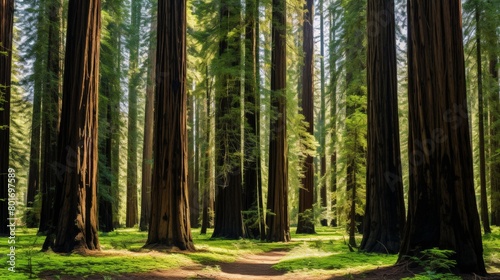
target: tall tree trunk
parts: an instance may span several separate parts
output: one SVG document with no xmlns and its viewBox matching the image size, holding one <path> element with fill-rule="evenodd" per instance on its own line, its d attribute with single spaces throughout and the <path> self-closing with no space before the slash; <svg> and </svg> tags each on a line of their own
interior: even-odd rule
<svg viewBox="0 0 500 280">
<path fill-rule="evenodd" d="M 144 131 L 143 158 L 142 169 L 142 181 L 141 204 L 141 210 L 140 223 L 139 227 L 141 231 L 146 231 L 149 225 L 151 209 L 151 187 L 153 163 L 153 131 L 154 109 L 155 80 L 156 74 L 155 68 L 156 64 L 156 40 L 152 39 L 157 31 L 157 20 L 156 13 L 153 17 L 151 24 L 151 36 L 149 48 L 148 73 L 148 82 L 146 88 L 146 97 Z"/>
<path fill-rule="evenodd" d="M 139 65 L 139 55 L 141 10 L 141 4 L 140 0 L 132 0 L 131 7 L 131 20 L 129 46 L 130 55 L 128 97 L 128 136 L 127 167 L 127 194 L 126 217 L 126 227 L 134 227 L 138 222 L 137 180 L 137 140 L 138 136 L 137 125 L 137 106 L 138 88 L 140 76 Z"/>
<path fill-rule="evenodd" d="M 205 156 L 203 161 L 205 174 L 204 177 L 204 182 L 202 200 L 202 217 L 201 234 L 206 234 L 207 230 L 211 225 L 211 213 L 213 213 L 214 207 L 213 195 L 212 190 L 213 184 L 212 179 L 211 148 L 211 131 L 212 127 L 211 122 L 211 85 L 208 70 L 208 66 L 206 66 L 206 73 L 205 77 L 206 83 L 206 99 L 205 108 L 206 112 L 205 127 L 205 131 L 206 138 L 204 142 L 204 147 L 203 151 Z"/>
<path fill-rule="evenodd" d="M 49 0 L 47 6 L 47 11 L 49 15 L 48 47 L 46 81 L 42 104 L 43 110 L 42 115 L 43 121 L 42 128 L 43 146 L 42 155 L 43 163 L 41 167 L 42 179 L 41 183 L 42 203 L 41 216 L 39 232 L 45 232 L 54 225 L 52 219 L 54 204 L 54 195 L 56 184 L 56 178 L 53 174 L 57 159 L 57 138 L 59 126 L 59 120 L 61 81 L 61 64 L 60 60 L 61 46 L 61 40 L 60 35 L 62 11 L 62 4 L 60 0 Z"/>
<path fill-rule="evenodd" d="M 408 201 L 408 218 L 399 257 L 399 262 L 407 261 L 407 256 L 418 256 L 422 250 L 436 247 L 456 251 L 453 257 L 457 262 L 457 268 L 463 273 L 486 274 L 484 263 L 479 216 L 477 211 L 474 187 L 472 153 L 467 107 L 462 29 L 461 20 L 461 2 L 457 0 L 446 1 L 424 0 L 410 0 L 408 4 L 409 118 L 410 185 Z"/>
<path fill-rule="evenodd" d="M 484 110 L 483 87 L 482 62 L 481 43 L 481 12 L 479 4 L 476 3 L 475 11 L 476 29 L 476 47 L 477 69 L 478 103 L 479 132 L 479 141 L 480 175 L 480 212 L 484 233 L 491 233 L 489 221 L 488 205 L 487 201 L 486 172 L 485 140 L 484 123 Z"/>
<path fill-rule="evenodd" d="M 286 242 L 290 241 L 290 232 L 288 206 L 288 156 L 286 114 L 286 0 L 272 0 L 272 30 L 271 73 L 271 112 L 276 112 L 276 116 L 270 119 L 269 161 L 268 190 L 267 213 L 266 224 L 268 229 L 267 236 L 268 241 L 276 241 Z"/>
<path fill-rule="evenodd" d="M 191 106 L 188 107 L 189 113 L 189 120 L 191 128 L 191 133 L 189 133 L 188 149 L 189 167 L 189 193 L 190 215 L 190 223 L 192 228 L 198 228 L 199 226 L 199 182 L 199 178 L 197 175 L 198 168 L 197 167 L 199 159 L 197 155 L 198 153 L 197 145 L 198 143 L 196 139 L 198 132 L 198 117 L 196 113 L 197 108 L 196 101 L 196 97 L 193 95 L 191 95 L 190 102 Z"/>
<path fill-rule="evenodd" d="M 319 3 L 320 25 L 320 91 L 321 95 L 320 112 L 319 123 L 318 121 L 319 128 L 318 128 L 320 136 L 319 142 L 320 144 L 319 150 L 320 162 L 320 181 L 318 185 L 320 189 L 320 205 L 324 210 L 327 206 L 328 202 L 327 198 L 326 177 L 325 179 L 326 171 L 326 110 L 325 67 L 325 46 L 324 23 L 324 1 L 320 0 Z M 327 222 L 324 218 L 321 223 L 325 226 L 327 226 Z"/>
<path fill-rule="evenodd" d="M 2 143 L 0 150 L 0 218 L 1 222 L 0 231 L 0 235 L 6 235 L 10 233 L 9 223 L 8 198 L 8 194 L 9 182 L 8 184 L 9 165 L 10 111 L 11 83 L 13 27 L 14 9 L 14 0 L 0 0 L 0 108 L 3 108 L 0 111 L 0 143 Z"/>
<path fill-rule="evenodd" d="M 368 0 L 367 21 L 373 25 L 368 26 L 368 46 L 367 69 L 368 99 L 368 148 L 366 190 L 366 201 L 363 237 L 360 248 L 367 252 L 389 253 L 396 254 L 399 250 L 405 222 L 404 203 L 400 149 L 397 91 L 397 72 L 394 0 Z"/>
<path fill-rule="evenodd" d="M 97 204 L 97 179 L 98 125 L 97 121 L 100 35 L 101 20 L 100 13 L 101 9 L 99 0 L 84 1 L 70 0 L 68 12 L 68 21 L 62 108 L 60 131 L 58 137 L 58 163 L 60 168 L 57 173 L 56 193 L 54 215 L 55 227 L 55 241 L 52 246 L 54 252 L 70 252 L 74 250 L 95 250 L 100 248 L 98 237 Z M 47 236 L 46 244 L 52 244 L 53 234 Z"/>
<path fill-rule="evenodd" d="M 336 57 L 338 56 L 336 49 L 336 33 L 335 26 L 334 7 L 331 6 L 330 16 L 329 45 L 329 57 L 330 79 L 329 83 L 330 91 L 330 125 L 331 133 L 330 154 L 331 152 L 330 161 L 330 177 L 330 186 L 332 201 L 331 199 L 332 214 L 333 218 L 329 225 L 337 226 L 338 207 L 337 206 L 337 133 L 337 80 L 338 72 L 336 67 L 337 61 Z"/>
<path fill-rule="evenodd" d="M 307 0 L 304 8 L 303 35 L 303 39 L 304 65 L 302 71 L 302 111 L 306 121 L 309 125 L 307 131 L 309 134 L 314 135 L 314 58 L 314 34 L 313 30 L 314 10 L 314 0 Z M 305 172 L 302 181 L 302 186 L 299 190 L 299 215 L 297 227 L 297 233 L 315 233 L 314 216 L 313 206 L 314 200 L 314 170 L 313 157 L 307 154 L 303 168 Z"/>
<path fill-rule="evenodd" d="M 240 238 L 245 236 L 242 214 L 242 201 L 241 150 L 241 122 L 239 110 L 240 106 L 240 60 L 241 54 L 239 30 L 241 23 L 240 15 L 241 7 L 238 1 L 228 0 L 221 3 L 220 12 L 220 18 L 222 37 L 219 43 L 219 54 L 218 61 L 221 67 L 226 68 L 218 76 L 216 91 L 216 149 L 217 169 L 216 173 L 215 226 L 212 237 L 218 237 L 234 239 Z M 233 69 L 229 74 L 227 69 Z"/>
<path fill-rule="evenodd" d="M 175 246 L 182 250 L 194 250 L 189 217 L 188 182 L 188 164 L 187 151 L 188 147 L 187 122 L 186 55 L 186 0 L 180 1 L 158 1 L 157 50 L 156 73 L 160 74 L 156 80 L 153 157 L 155 161 L 153 165 L 151 219 L 146 247 L 163 246 Z"/>
<path fill-rule="evenodd" d="M 27 207 L 33 207 L 36 195 L 40 190 L 40 173 L 41 139 L 41 134 L 42 118 L 41 114 L 42 88 L 38 80 L 35 80 L 34 90 L 33 109 L 31 127 L 30 157 L 29 162 L 28 182 L 27 189 Z M 27 216 L 26 226 L 30 228 L 38 226 L 37 217 L 38 213 L 35 213 L 33 209 L 27 211 Z M 40 214 L 42 221 L 44 216 L 42 211 Z M 45 196 L 42 190 L 42 198 L 49 195 L 47 193 Z M 46 228 L 47 222 L 40 222 L 45 225 L 44 228 Z M 48 215 L 49 219 L 52 216 Z M 43 202 L 42 207 L 43 209 Z"/>
<path fill-rule="evenodd" d="M 489 104 L 490 110 L 490 131 L 491 151 L 492 157 L 490 160 L 490 171 L 491 193 L 491 225 L 500 226 L 500 159 L 498 153 L 500 146 L 499 136 L 498 132 L 500 131 L 500 121 L 499 117 L 500 111 L 500 103 L 499 94 L 500 92 L 498 84 L 499 80 L 498 69 L 498 59 L 495 53 L 490 54 L 489 71 L 492 80 L 491 91 L 491 96 Z"/>
<path fill-rule="evenodd" d="M 258 20 L 258 8 L 256 0 L 246 0 L 246 9 L 245 49 L 245 116 L 246 122 L 245 126 L 244 145 L 245 156 L 244 163 L 244 195 L 243 193 L 244 201 L 243 210 L 248 212 L 244 215 L 246 230 L 250 238 L 260 238 L 261 231 L 265 231 L 265 226 L 262 222 L 262 205 L 258 199 L 262 197 L 261 186 L 262 185 L 261 178 L 260 134 L 260 97 L 257 88 L 256 72 L 257 58 L 257 50 L 256 23 Z"/>
</svg>

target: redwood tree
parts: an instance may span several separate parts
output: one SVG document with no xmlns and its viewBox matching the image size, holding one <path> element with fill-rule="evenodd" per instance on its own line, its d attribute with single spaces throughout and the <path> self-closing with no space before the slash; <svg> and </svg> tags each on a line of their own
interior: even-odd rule
<svg viewBox="0 0 500 280">
<path fill-rule="evenodd" d="M 305 4 L 303 27 L 303 41 L 304 63 L 302 74 L 302 111 L 306 121 L 309 125 L 307 131 L 309 134 L 314 135 L 314 74 L 314 34 L 313 30 L 314 8 L 314 0 L 307 0 Z M 302 186 L 299 190 L 299 215 L 297 227 L 297 233 L 315 233 L 313 212 L 314 194 L 314 165 L 312 155 L 307 155 L 304 164 L 304 176 L 302 179 Z"/>
<path fill-rule="evenodd" d="M 460 272 L 467 273 L 485 274 L 480 224 L 477 209 L 474 188 L 471 140 L 467 110 L 466 85 L 461 17 L 461 0 L 409 0 L 408 5 L 408 33 L 409 121 L 410 187 L 408 197 L 408 219 L 398 261 L 405 262 L 408 256 L 419 256 L 422 250 L 436 247 L 455 251 L 454 257 Z"/>
<path fill-rule="evenodd" d="M 97 206 L 97 172 L 98 150 L 98 125 L 97 121 L 100 37 L 101 17 L 101 0 L 82 1 L 70 0 L 68 11 L 68 21 L 62 107 L 60 129 L 58 137 L 58 165 L 54 214 L 55 230 L 55 241 L 52 245 L 52 249 L 56 252 L 70 252 L 74 250 L 95 250 L 100 249 L 98 237 Z M 51 243 L 53 235 L 48 234 L 46 244 Z"/>
<path fill-rule="evenodd" d="M 186 0 L 178 1 L 158 1 L 156 74 L 154 133 L 153 157 L 155 161 L 153 165 L 151 217 L 146 247 L 165 246 L 175 246 L 182 250 L 194 250 L 190 227 L 188 196 L 188 160 L 187 109 L 186 64 Z"/>
<path fill-rule="evenodd" d="M 404 204 L 398 118 L 396 52 L 394 7 L 394 0 L 368 0 L 368 27 L 367 81 L 368 89 L 368 151 L 366 185 L 366 200 L 363 239 L 361 243 L 361 249 L 368 252 L 391 253 L 398 253 L 405 222 Z"/>
<path fill-rule="evenodd" d="M 12 55 L 13 23 L 14 11 L 14 0 L 0 0 L 0 109 L 0 143 L 2 143 L 0 150 L 0 220 L 0 235 L 9 234 L 11 228 L 7 228 L 9 215 L 8 210 L 8 178 L 9 160 L 10 106 Z"/>
<path fill-rule="evenodd" d="M 290 241 L 290 232 L 288 206 L 288 158 L 286 112 L 286 4 L 286 0 L 272 0 L 272 25 L 271 29 L 272 43 L 273 47 L 271 51 L 271 100 L 272 112 L 276 112 L 276 116 L 271 118 L 270 125 L 269 162 L 267 213 L 266 224 L 268 228 L 267 237 L 267 241 L 279 241 L 286 242 Z"/>
</svg>

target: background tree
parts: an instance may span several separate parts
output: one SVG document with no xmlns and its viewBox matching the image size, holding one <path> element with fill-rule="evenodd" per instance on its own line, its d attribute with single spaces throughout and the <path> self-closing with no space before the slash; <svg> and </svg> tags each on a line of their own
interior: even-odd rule
<svg viewBox="0 0 500 280">
<path fill-rule="evenodd" d="M 368 150 L 366 184 L 366 203 L 363 236 L 360 248 L 366 252 L 393 253 L 398 253 L 405 223 L 404 203 L 400 151 L 397 88 L 397 81 L 394 0 L 369 0 L 367 14 L 368 22 L 367 73 L 368 95 Z"/>
<path fill-rule="evenodd" d="M 50 0 L 46 2 L 46 11 L 48 15 L 47 53 L 45 77 L 45 83 L 42 93 L 42 146 L 41 157 L 43 164 L 41 166 L 41 187 L 42 205 L 39 232 L 46 232 L 52 225 L 54 221 L 52 219 L 54 204 L 54 193 L 57 183 L 54 175 L 54 167 L 57 166 L 57 138 L 59 126 L 60 94 L 62 89 L 61 84 L 62 75 L 61 62 L 62 45 L 61 38 L 62 10 L 62 2 L 59 0 Z"/>
<path fill-rule="evenodd" d="M 10 228 L 7 228 L 9 215 L 8 208 L 8 180 L 9 158 L 9 149 L 10 127 L 10 115 L 12 60 L 13 27 L 14 9 L 14 0 L 1 0 L 0 3 L 0 75 L 0 109 L 0 141 L 2 143 L 0 150 L 0 216 L 1 220 L 0 235 L 6 235 L 10 233 Z"/>
<path fill-rule="evenodd" d="M 410 183 L 408 203 L 408 219 L 398 261 L 404 262 L 407 256 L 416 256 L 423 250 L 436 247 L 456 251 L 455 258 L 460 272 L 468 273 L 485 274 L 479 217 L 476 206 L 473 181 L 472 152 L 467 111 L 463 43 L 461 23 L 461 4 L 459 0 L 447 1 L 438 1 L 428 0 L 422 1 L 410 0 L 408 4 L 409 111 Z"/>
<path fill-rule="evenodd" d="M 160 245 L 175 246 L 182 250 L 194 250 L 190 229 L 188 196 L 187 119 L 186 59 L 186 0 L 181 1 L 158 1 L 157 50 L 155 102 L 154 141 L 153 149 L 155 162 L 153 166 L 151 220 L 146 247 L 152 247 Z"/>
<path fill-rule="evenodd" d="M 241 31 L 241 2 L 234 0 L 225 0 L 220 3 L 219 19 L 220 23 L 220 35 L 218 51 L 218 56 L 215 62 L 217 66 L 216 83 L 216 108 L 215 112 L 216 134 L 215 142 L 217 166 L 216 173 L 216 186 L 214 231 L 212 237 L 219 237 L 235 239 L 245 236 L 242 214 L 242 195 L 241 146 L 240 89 L 241 82 L 240 75 L 241 43 L 240 39 Z"/>
<path fill-rule="evenodd" d="M 56 252 L 70 252 L 74 250 L 95 250 L 100 248 L 98 237 L 97 210 L 97 172 L 98 130 L 97 118 L 98 104 L 98 93 L 101 11 L 100 0 L 82 1 L 70 0 L 68 11 L 68 22 L 62 108 L 60 129 L 58 139 L 58 165 L 54 219 L 56 221 L 55 240 L 51 248 Z M 52 234 L 48 234 L 47 239 L 51 244 Z"/>
<path fill-rule="evenodd" d="M 127 173 L 127 193 L 126 224 L 127 227 L 133 227 L 138 221 L 137 181 L 137 149 L 138 141 L 137 118 L 137 106 L 138 90 L 140 78 L 139 61 L 140 28 L 141 18 L 141 0 L 132 0 L 131 5 L 131 22 L 129 32 L 129 37 L 128 46 L 130 54 L 129 63 L 128 106 L 128 132 Z"/>
<path fill-rule="evenodd" d="M 302 111 L 308 124 L 307 131 L 310 135 L 314 135 L 314 47 L 314 31 L 313 27 L 314 13 L 314 0 L 307 0 L 305 4 L 303 27 L 303 41 L 304 63 L 302 73 Z M 302 179 L 302 186 L 299 191 L 299 215 L 297 227 L 297 233 L 315 233 L 313 209 L 314 197 L 314 170 L 313 157 L 307 154 L 304 164 L 304 176 Z"/>
<path fill-rule="evenodd" d="M 151 186 L 153 162 L 153 131 L 154 109 L 155 78 L 156 76 L 156 38 L 155 36 L 157 29 L 156 9 L 153 8 L 153 18 L 151 22 L 151 29 L 149 46 L 148 69 L 146 91 L 145 119 L 144 124 L 144 136 L 143 153 L 142 176 L 141 208 L 140 224 L 139 227 L 141 231 L 147 230 L 149 224 L 151 208 Z"/>
<path fill-rule="evenodd" d="M 267 214 L 266 223 L 268 229 L 267 236 L 267 241 L 277 241 L 286 242 L 290 241 L 289 215 L 288 212 L 288 154 L 287 140 L 286 88 L 286 0 L 272 0 L 272 43 L 273 47 L 271 51 L 271 106 L 277 114 L 270 119 L 269 162 Z"/>
<path fill-rule="evenodd" d="M 246 231 L 249 237 L 256 238 L 265 236 L 265 227 L 263 219 L 262 190 L 261 158 L 260 153 L 260 94 L 258 88 L 257 74 L 258 58 L 258 14 L 259 0 L 246 0 L 245 11 L 245 85 L 244 89 L 245 93 L 245 119 L 244 150 L 245 154 L 244 165 L 243 194 L 244 200 L 243 206 Z"/>
</svg>

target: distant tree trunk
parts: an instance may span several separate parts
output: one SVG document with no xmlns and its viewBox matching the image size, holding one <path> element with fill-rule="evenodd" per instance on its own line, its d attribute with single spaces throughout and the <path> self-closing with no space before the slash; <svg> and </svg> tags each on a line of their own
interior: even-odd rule
<svg viewBox="0 0 500 280">
<path fill-rule="evenodd" d="M 35 200 L 35 195 L 39 192 L 40 188 L 40 166 L 41 144 L 41 131 L 42 121 L 41 110 L 42 92 L 40 86 L 36 86 L 34 87 L 39 90 L 34 90 L 33 95 L 33 107 L 31 127 L 31 134 L 29 168 L 28 176 L 27 195 L 27 206 L 32 207 Z M 36 225 L 28 224 L 27 223 L 27 227 L 36 227 Z"/>
<path fill-rule="evenodd" d="M 282 242 L 286 242 L 290 241 L 290 232 L 288 206 L 288 158 L 286 112 L 286 0 L 272 0 L 272 30 L 271 73 L 271 112 L 276 112 L 276 116 L 271 118 L 270 125 L 269 160 L 268 190 L 267 213 L 266 223 L 268 228 L 267 237 L 267 241 Z"/>
<path fill-rule="evenodd" d="M 53 224 L 52 220 L 54 204 L 54 195 L 56 184 L 56 177 L 53 175 L 57 161 L 57 138 L 59 126 L 59 120 L 61 81 L 61 60 L 60 56 L 62 43 L 61 45 L 60 31 L 62 12 L 62 3 L 58 0 L 48 1 L 47 11 L 49 15 L 48 49 L 46 82 L 42 104 L 43 109 L 42 116 L 43 121 L 42 128 L 43 145 L 42 156 L 43 163 L 41 166 L 42 179 L 41 183 L 42 203 L 41 216 L 39 232 L 46 232 Z"/>
<path fill-rule="evenodd" d="M 192 228 L 198 228 L 199 226 L 199 178 L 197 174 L 198 170 L 197 166 L 199 159 L 197 155 L 198 153 L 197 145 L 198 143 L 196 139 L 198 132 L 198 117 L 196 113 L 197 108 L 196 101 L 196 97 L 193 95 L 191 95 L 190 102 L 191 106 L 188 107 L 189 113 L 189 120 L 191 128 L 191 132 L 189 135 L 188 147 L 189 169 L 189 194 L 190 216 L 190 223 Z"/>
<path fill-rule="evenodd" d="M 188 184 L 188 165 L 187 150 L 188 146 L 187 123 L 186 55 L 186 0 L 181 1 L 158 1 L 157 49 L 155 105 L 153 157 L 155 161 L 153 165 L 151 219 L 146 247 L 165 246 L 174 246 L 182 250 L 195 250 L 191 234 L 189 215 Z"/>
<path fill-rule="evenodd" d="M 305 121 L 309 124 L 307 131 L 309 134 L 314 135 L 314 46 L 314 34 L 313 30 L 314 10 L 314 0 L 307 0 L 304 8 L 303 35 L 303 40 L 304 64 L 302 72 L 302 111 L 305 117 Z M 313 206 L 314 200 L 314 170 L 313 157 L 309 155 L 305 159 L 303 168 L 305 172 L 302 181 L 302 186 L 299 190 L 299 215 L 297 227 L 297 233 L 315 233 Z"/>
<path fill-rule="evenodd" d="M 409 120 L 410 186 L 408 200 L 408 218 L 399 257 L 399 263 L 407 261 L 407 256 L 418 256 L 422 250 L 436 247 L 456 251 L 453 257 L 457 262 L 458 271 L 464 273 L 486 274 L 484 263 L 479 216 L 477 211 L 474 187 L 472 153 L 467 107 L 462 29 L 461 20 L 461 1 L 410 0 L 408 4 Z"/>
<path fill-rule="evenodd" d="M 326 171 L 326 106 L 325 71 L 325 50 L 324 17 L 324 1 L 320 0 L 319 3 L 320 25 L 320 90 L 321 96 L 320 113 L 319 122 L 318 120 L 320 138 L 319 141 L 320 145 L 319 149 L 320 163 L 320 181 L 318 185 L 320 189 L 320 204 L 323 209 L 327 208 L 328 201 L 327 197 L 326 178 L 325 179 Z M 325 223 L 326 219 L 322 219 L 322 224 L 327 227 L 327 222 Z"/>
<path fill-rule="evenodd" d="M 131 5 L 131 18 L 129 46 L 130 55 L 129 76 L 129 84 L 128 99 L 129 103 L 128 108 L 128 136 L 127 167 L 127 194 L 126 217 L 126 227 L 134 227 L 138 222 L 137 180 L 137 145 L 138 139 L 137 122 L 137 106 L 138 88 L 140 76 L 140 72 L 138 67 L 139 61 L 139 56 L 141 9 L 141 0 L 132 0 Z"/>
<path fill-rule="evenodd" d="M 481 28 L 480 23 L 481 12 L 479 4 L 476 3 L 475 11 L 476 29 L 476 56 L 477 60 L 478 100 L 479 135 L 480 180 L 480 212 L 484 233 L 491 233 L 489 221 L 488 205 L 487 201 L 486 172 L 485 140 L 484 123 L 484 111 L 483 88 L 482 62 L 481 43 Z"/>
<path fill-rule="evenodd" d="M 330 13 L 329 48 L 329 58 L 330 78 L 329 85 L 331 93 L 330 94 L 330 115 L 331 142 L 330 147 L 331 151 L 330 162 L 331 167 L 330 176 L 331 203 L 333 218 L 329 225 L 333 226 L 337 226 L 338 221 L 337 220 L 338 209 L 337 204 L 337 136 L 337 78 L 336 56 L 337 57 L 335 42 L 336 35 L 334 14 L 332 9 Z"/>
<path fill-rule="evenodd" d="M 203 151 L 205 156 L 203 161 L 205 174 L 204 177 L 205 178 L 204 182 L 202 200 L 202 215 L 201 234 L 206 234 L 207 230 L 211 225 L 211 214 L 214 209 L 214 205 L 212 189 L 212 177 L 211 150 L 211 141 L 210 139 L 211 135 L 210 130 L 211 132 L 211 87 L 209 75 L 207 65 L 205 78 L 206 80 L 206 105 L 205 103 L 206 111 L 205 132 L 206 138 L 204 143 L 204 147 Z"/>
<path fill-rule="evenodd" d="M 234 239 L 245 237 L 245 232 L 242 215 L 242 182 L 240 149 L 241 145 L 241 122 L 239 112 L 234 109 L 240 109 L 240 72 L 239 74 L 241 52 L 239 31 L 241 6 L 238 1 L 228 0 L 222 2 L 220 8 L 220 21 L 222 36 L 219 43 L 219 52 L 218 63 L 225 68 L 217 77 L 216 96 L 216 150 L 217 168 L 216 172 L 215 227 L 212 237 L 218 237 Z M 232 69 L 231 73 L 226 69 Z"/>
<path fill-rule="evenodd" d="M 151 188 L 153 164 L 153 131 L 155 86 L 156 68 L 155 70 L 156 62 L 156 40 L 150 39 L 148 67 L 148 80 L 146 88 L 146 101 L 145 110 L 144 133 L 143 155 L 142 172 L 141 212 L 139 229 L 145 232 L 148 228 L 150 220 L 151 208 Z M 156 13 L 153 17 L 151 24 L 151 37 L 157 32 L 157 20 Z"/>
<path fill-rule="evenodd" d="M 8 202 L 8 179 L 9 159 L 10 109 L 12 56 L 13 25 L 14 11 L 14 0 L 0 0 L 0 108 L 3 108 L 0 111 L 0 143 L 4 143 L 0 147 L 0 218 L 1 222 L 0 231 L 0 235 L 8 235 L 10 232 L 8 217 L 9 219 Z"/>
<path fill-rule="evenodd" d="M 498 59 L 496 54 L 490 54 L 489 73 L 492 79 L 491 94 L 491 98 L 489 103 L 490 111 L 490 135 L 491 147 L 490 147 L 492 156 L 490 166 L 491 197 L 491 207 L 492 211 L 491 216 L 491 225 L 500 226 L 500 158 L 497 151 L 500 149 L 499 133 L 500 129 L 499 119 L 500 109 L 499 88 L 498 84 L 499 80 L 498 71 Z"/>
<path fill-rule="evenodd" d="M 265 231 L 265 226 L 262 219 L 263 215 L 262 210 L 262 205 L 259 200 L 262 196 L 261 187 L 262 183 L 261 178 L 260 133 L 260 96 L 257 87 L 256 73 L 257 57 L 257 52 L 256 21 L 258 21 L 258 4 L 256 0 L 246 0 L 246 10 L 245 49 L 245 116 L 246 122 L 245 126 L 244 145 L 245 156 L 244 163 L 244 203 L 243 210 L 251 213 L 244 214 L 247 235 L 252 238 L 260 238 L 261 231 Z"/>
<path fill-rule="evenodd" d="M 69 0 L 65 66 L 61 123 L 58 138 L 58 166 L 54 215 L 55 226 L 55 243 L 52 243 L 53 234 L 48 234 L 45 245 L 51 244 L 54 252 L 70 252 L 74 250 L 82 251 L 100 249 L 98 237 L 97 204 L 97 195 L 98 125 L 97 121 L 100 35 L 101 20 L 100 13 L 101 9 L 99 0 L 83 1 Z"/>
<path fill-rule="evenodd" d="M 366 190 L 366 205 L 365 209 L 363 237 L 360 248 L 366 252 L 389 253 L 394 254 L 399 251 L 405 222 L 404 203 L 400 149 L 397 91 L 397 69 L 395 27 L 394 0 L 374 0 L 368 2 L 368 23 L 374 24 L 368 27 L 368 46 L 367 69 L 368 99 L 368 148 Z"/>
<path fill-rule="evenodd" d="M 105 232 L 109 232 L 114 231 L 112 206 L 111 187 L 112 178 L 111 171 L 112 149 L 112 139 L 110 134 L 109 136 L 109 124 L 112 122 L 111 107 L 109 103 L 109 89 L 102 89 L 107 86 L 102 82 L 107 81 L 101 77 L 101 95 L 102 99 L 99 100 L 100 106 L 100 121 L 99 126 L 101 130 L 98 135 L 101 137 L 99 145 L 99 171 L 98 178 L 99 182 L 98 189 L 98 203 L 99 230 Z M 108 128 L 108 131 L 103 131 L 103 127 Z M 102 120 L 105 120 L 105 124 L 101 125 Z M 102 52 L 108 51 L 103 47 Z"/>
</svg>

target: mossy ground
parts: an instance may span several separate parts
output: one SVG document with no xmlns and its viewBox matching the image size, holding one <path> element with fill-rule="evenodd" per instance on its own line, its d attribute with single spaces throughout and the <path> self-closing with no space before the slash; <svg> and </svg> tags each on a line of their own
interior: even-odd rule
<svg viewBox="0 0 500 280">
<path fill-rule="evenodd" d="M 290 252 L 274 268 L 287 271 L 326 274 L 345 275 L 358 274 L 374 268 L 389 266 L 395 263 L 397 256 L 390 255 L 350 252 L 346 244 L 347 237 L 344 229 L 336 228 L 318 227 L 315 235 L 292 235 L 292 243 L 270 243 L 252 240 L 232 240 L 210 239 L 211 231 L 206 235 L 201 235 L 198 229 L 193 229 L 193 237 L 197 251 L 188 253 L 175 251 L 161 252 L 142 249 L 147 239 L 147 232 L 140 232 L 136 229 L 120 229 L 108 234 L 103 233 L 99 235 L 102 251 L 87 255 L 73 254 L 58 254 L 51 252 L 41 252 L 40 249 L 44 241 L 45 236 L 37 236 L 35 229 L 18 228 L 16 234 L 16 262 L 15 273 L 8 271 L 7 261 L 10 244 L 7 244 L 7 237 L 0 237 L 0 262 L 0 279 L 17 279 L 40 278 L 49 276 L 56 279 L 65 276 L 81 276 L 100 275 L 105 279 L 110 279 L 117 275 L 165 270 L 196 264 L 214 264 L 224 262 L 232 262 L 242 255 L 253 254 L 276 250 L 286 250 Z M 492 234 L 483 236 L 484 254 L 488 272 L 500 272 L 500 228 L 494 227 Z"/>
</svg>

